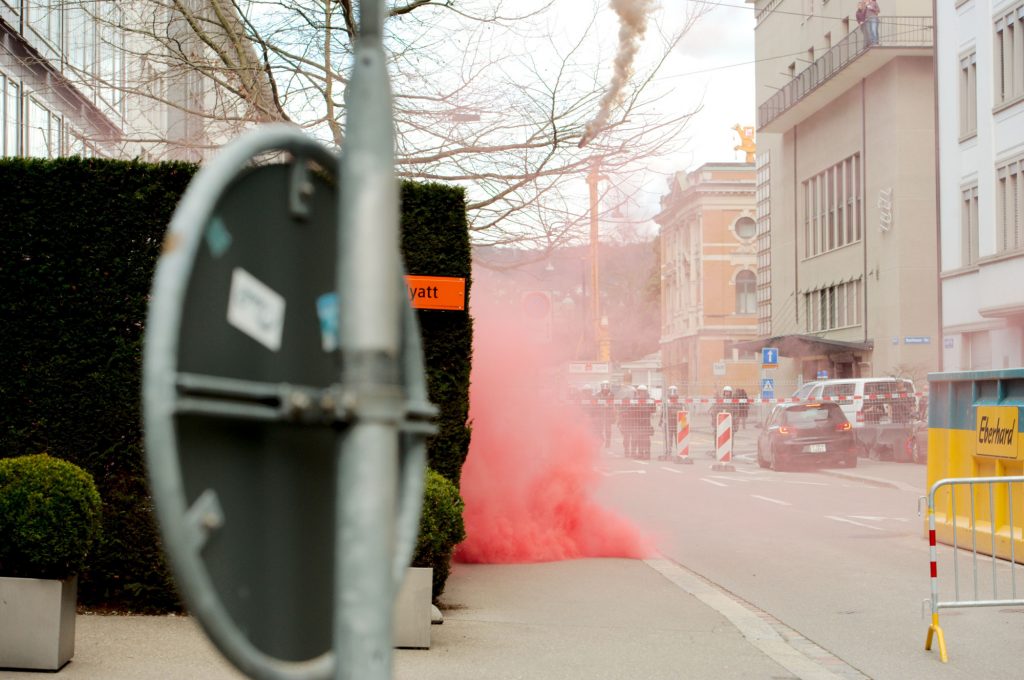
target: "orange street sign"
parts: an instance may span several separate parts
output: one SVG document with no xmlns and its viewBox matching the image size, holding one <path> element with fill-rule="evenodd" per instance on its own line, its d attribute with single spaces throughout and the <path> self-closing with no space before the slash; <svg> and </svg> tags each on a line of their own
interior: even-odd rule
<svg viewBox="0 0 1024 680">
<path fill-rule="evenodd" d="M 466 301 L 465 278 L 406 275 L 406 280 L 409 298 L 411 305 L 414 309 L 446 310 L 464 310 Z"/>
</svg>

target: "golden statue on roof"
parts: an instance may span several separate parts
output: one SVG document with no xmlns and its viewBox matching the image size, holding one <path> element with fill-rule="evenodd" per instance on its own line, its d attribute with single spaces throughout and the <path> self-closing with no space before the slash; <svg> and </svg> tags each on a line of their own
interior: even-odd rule
<svg viewBox="0 0 1024 680">
<path fill-rule="evenodd" d="M 754 141 L 755 130 L 753 126 L 743 126 L 736 124 L 732 129 L 736 131 L 740 138 L 741 143 L 733 148 L 736 150 L 746 152 L 746 163 L 755 163 L 755 157 L 756 145 Z"/>
</svg>

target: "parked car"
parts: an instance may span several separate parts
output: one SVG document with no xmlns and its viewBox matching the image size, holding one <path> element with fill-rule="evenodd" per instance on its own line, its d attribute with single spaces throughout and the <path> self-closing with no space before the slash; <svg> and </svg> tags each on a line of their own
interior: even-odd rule
<svg viewBox="0 0 1024 680">
<path fill-rule="evenodd" d="M 892 377 L 873 377 L 821 380 L 807 383 L 794 393 L 794 397 L 816 401 L 820 400 L 838 403 L 853 427 L 859 456 L 909 462 L 910 458 L 904 445 L 912 430 L 920 412 L 912 380 Z"/>
<path fill-rule="evenodd" d="M 839 404 L 853 428 L 861 428 L 867 425 L 890 424 L 910 425 L 917 418 L 918 405 L 912 380 L 889 377 L 839 379 L 819 380 L 806 383 L 797 390 L 793 396 L 800 399 L 834 401 Z"/>
<path fill-rule="evenodd" d="M 757 445 L 757 461 L 760 467 L 769 467 L 774 470 L 781 470 L 798 463 L 839 465 L 845 467 L 857 467 L 857 448 L 852 425 L 838 404 L 827 402 L 809 402 L 805 403 L 781 404 L 773 408 L 759 434 Z"/>
</svg>

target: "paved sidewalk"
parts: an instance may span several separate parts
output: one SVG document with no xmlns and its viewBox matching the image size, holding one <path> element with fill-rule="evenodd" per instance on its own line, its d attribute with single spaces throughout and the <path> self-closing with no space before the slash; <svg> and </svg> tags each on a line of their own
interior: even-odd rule
<svg viewBox="0 0 1024 680">
<path fill-rule="evenodd" d="M 813 671 L 816 667 L 786 645 L 782 653 L 766 653 L 772 632 L 750 612 L 727 616 L 708 604 L 710 587 L 665 560 L 590 559 L 525 565 L 455 565 L 443 600 L 446 605 L 444 625 L 432 627 L 432 649 L 396 651 L 394 677 L 397 680 L 618 679 L 716 678 L 729 680 L 835 677 Z M 242 678 L 211 646 L 191 617 L 81 615 L 77 619 L 76 656 L 56 677 L 64 680 L 207 680 Z M 0 671 L 5 680 L 39 680 L 40 673 Z M 702 597 L 686 589 L 708 589 Z M 811 671 L 792 673 L 802 667 Z"/>
<path fill-rule="evenodd" d="M 588 559 L 551 563 L 508 565 L 455 565 L 443 597 L 445 624 L 433 627 L 430 650 L 395 650 L 394 680 L 525 680 L 557 678 L 591 680 L 685 678 L 810 680 L 858 677 L 837 660 L 782 637 L 765 617 L 749 610 L 695 575 L 665 560 Z M 185 616 L 126 616 L 78 615 L 75 657 L 56 677 L 66 680 L 234 680 L 243 677 L 214 649 L 192 618 Z M 855 469 L 826 471 L 835 475 L 908 490 L 924 490 L 925 466 L 861 460 Z M 39 680 L 41 673 L 0 671 L 2 680 Z"/>
</svg>

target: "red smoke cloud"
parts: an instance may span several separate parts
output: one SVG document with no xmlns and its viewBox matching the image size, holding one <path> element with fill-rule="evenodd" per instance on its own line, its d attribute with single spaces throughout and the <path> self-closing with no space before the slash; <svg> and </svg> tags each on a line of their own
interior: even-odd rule
<svg viewBox="0 0 1024 680">
<path fill-rule="evenodd" d="M 648 541 L 627 520 L 596 504 L 592 497 L 600 478 L 594 468 L 599 459 L 599 442 L 591 432 L 587 418 L 579 409 L 559 403 L 544 352 L 529 340 L 537 332 L 505 312 L 481 309 L 474 303 L 474 351 L 469 413 L 473 426 L 470 451 L 461 476 L 461 494 L 465 502 L 464 518 L 468 537 L 456 550 L 456 559 L 463 562 L 504 563 L 551 561 L 588 557 L 643 557 L 651 553 Z"/>
</svg>

